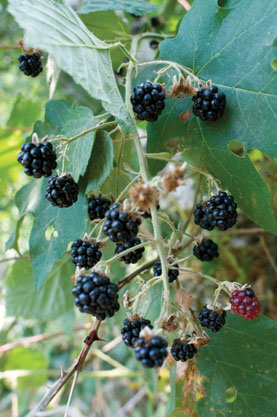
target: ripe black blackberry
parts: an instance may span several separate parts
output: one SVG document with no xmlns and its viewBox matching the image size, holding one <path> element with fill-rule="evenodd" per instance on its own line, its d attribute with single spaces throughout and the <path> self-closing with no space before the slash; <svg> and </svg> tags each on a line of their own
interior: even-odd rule
<svg viewBox="0 0 277 417">
<path fill-rule="evenodd" d="M 155 122 L 158 118 L 165 106 L 165 94 L 160 84 L 153 84 L 148 81 L 143 84 L 135 87 L 133 95 L 131 97 L 131 102 L 133 106 L 133 110 L 137 115 L 138 120 L 145 120 L 149 122 Z"/>
<path fill-rule="evenodd" d="M 179 274 L 179 265 L 175 263 L 174 268 L 175 269 L 169 268 L 168 273 L 168 279 L 169 283 L 174 282 L 172 281 L 176 280 Z M 154 272 L 154 276 L 161 276 L 162 274 L 162 269 L 161 262 L 159 259 L 158 261 L 153 267 Z"/>
<path fill-rule="evenodd" d="M 136 359 L 140 361 L 142 365 L 149 368 L 158 367 L 162 366 L 163 363 L 168 354 L 167 349 L 167 341 L 163 337 L 155 336 L 149 339 L 141 337 L 137 340 L 137 345 L 135 348 L 135 353 Z"/>
<path fill-rule="evenodd" d="M 90 219 L 91 220 L 99 219 L 103 219 L 105 216 L 106 211 L 108 211 L 110 207 L 111 202 L 108 199 L 100 197 L 94 198 L 96 197 L 92 197 L 88 199 L 88 211 Z"/>
<path fill-rule="evenodd" d="M 142 257 L 142 253 L 145 251 L 144 247 L 141 247 L 121 257 L 120 260 L 127 264 L 134 264 L 138 262 Z M 129 241 L 129 242 L 121 244 L 117 244 L 116 246 L 115 253 L 116 255 L 121 253 L 128 249 L 129 249 L 138 245 L 142 242 L 139 238 L 134 238 Z"/>
<path fill-rule="evenodd" d="M 78 239 L 71 245 L 71 250 L 72 262 L 77 266 L 87 269 L 93 267 L 96 263 L 100 261 L 102 254 L 99 248 L 99 243 L 86 241 Z"/>
<path fill-rule="evenodd" d="M 226 312 L 225 310 L 215 310 L 209 309 L 206 304 L 201 310 L 198 316 L 199 319 L 202 326 L 212 330 L 214 332 L 218 332 L 226 322 L 225 320 Z"/>
<path fill-rule="evenodd" d="M 33 176 L 35 178 L 47 177 L 51 176 L 52 172 L 57 166 L 56 158 L 56 154 L 51 143 L 47 142 L 35 144 L 31 142 L 27 142 L 21 146 L 21 151 L 17 157 L 18 162 L 25 168 L 24 173 L 29 176 Z"/>
<path fill-rule="evenodd" d="M 77 284 L 73 287 L 72 292 L 75 298 L 74 300 L 75 304 L 79 309 L 82 312 L 93 315 L 99 320 L 103 320 L 107 317 L 111 317 L 119 310 L 120 306 L 118 302 L 118 288 L 116 284 L 110 282 L 109 278 L 94 272 L 93 272 L 87 276 L 79 276 L 77 279 Z"/>
<path fill-rule="evenodd" d="M 206 207 L 203 206 L 201 202 L 196 205 L 196 209 L 194 211 L 194 220 L 195 224 L 200 226 L 202 228 L 210 231 L 214 229 L 209 220 L 206 211 Z"/>
<path fill-rule="evenodd" d="M 43 70 L 43 68 L 41 62 L 41 57 L 39 53 L 30 54 L 24 53 L 26 54 L 21 54 L 18 58 L 19 64 L 19 68 L 26 76 L 30 76 L 35 77 L 40 74 Z"/>
<path fill-rule="evenodd" d="M 194 344 L 189 344 L 179 339 L 175 339 L 171 347 L 171 353 L 175 361 L 180 361 L 184 362 L 188 360 L 193 358 L 194 354 L 196 354 L 197 350 Z"/>
<path fill-rule="evenodd" d="M 104 224 L 103 231 L 113 242 L 120 243 L 126 243 L 135 238 L 138 232 L 138 227 L 141 223 L 140 218 L 133 218 L 132 214 L 124 211 L 120 211 L 120 204 L 115 202 L 105 214 L 106 220 Z"/>
<path fill-rule="evenodd" d="M 215 257 L 219 257 L 218 246 L 217 244 L 210 239 L 206 240 L 205 240 L 200 244 L 195 245 L 193 249 L 193 253 L 197 258 L 203 262 L 208 261 L 212 261 Z"/>
<path fill-rule="evenodd" d="M 125 326 L 121 329 L 122 339 L 126 346 L 134 348 L 137 341 L 139 337 L 140 331 L 146 326 L 153 330 L 153 326 L 151 324 L 150 320 L 148 320 L 143 318 L 139 318 L 137 319 L 131 320 L 125 319 L 123 323 L 124 325 Z"/>
<path fill-rule="evenodd" d="M 47 185 L 45 196 L 52 205 L 62 208 L 70 207 L 74 203 L 78 200 L 78 194 L 79 186 L 69 174 L 58 177 L 58 175 L 52 176 L 48 181 L 48 187 Z"/>
<path fill-rule="evenodd" d="M 223 115 L 226 102 L 226 98 L 224 93 L 220 92 L 216 86 L 212 86 L 208 88 L 200 88 L 197 92 L 192 98 L 194 102 L 193 109 L 193 114 L 199 118 L 204 121 L 208 120 L 209 121 L 214 121 Z"/>
</svg>

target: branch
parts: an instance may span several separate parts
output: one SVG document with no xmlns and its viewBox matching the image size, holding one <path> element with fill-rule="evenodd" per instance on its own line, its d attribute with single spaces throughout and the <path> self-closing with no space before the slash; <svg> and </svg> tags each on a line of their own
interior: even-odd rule
<svg viewBox="0 0 277 417">
<path fill-rule="evenodd" d="M 156 258 L 149 262 L 144 264 L 128 275 L 122 280 L 118 282 L 118 288 L 119 290 L 129 283 L 130 283 L 132 279 L 136 277 L 138 275 L 145 270 L 150 268 L 152 266 L 158 261 L 159 257 L 156 257 Z"/>
<path fill-rule="evenodd" d="M 93 342 L 99 340 L 97 333 L 101 323 L 101 321 L 96 320 L 89 334 L 84 341 L 84 345 L 77 359 L 71 367 L 66 371 L 62 374 L 60 378 L 49 391 L 40 402 L 26 417 L 36 417 L 37 412 L 44 411 L 47 406 L 58 393 L 62 388 L 75 373 L 81 373 L 86 358 Z"/>
</svg>

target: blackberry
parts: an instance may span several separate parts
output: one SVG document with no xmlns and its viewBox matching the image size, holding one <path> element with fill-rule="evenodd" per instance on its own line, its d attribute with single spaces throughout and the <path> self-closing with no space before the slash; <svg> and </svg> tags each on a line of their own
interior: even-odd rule
<svg viewBox="0 0 277 417">
<path fill-rule="evenodd" d="M 165 94 L 160 84 L 153 84 L 148 81 L 143 84 L 135 87 L 133 95 L 131 97 L 131 102 L 133 106 L 133 110 L 137 115 L 138 120 L 145 120 L 149 122 L 155 122 L 158 118 L 165 106 Z"/>
<path fill-rule="evenodd" d="M 43 68 L 41 62 L 41 57 L 39 53 L 30 54 L 24 53 L 26 54 L 22 54 L 18 57 L 19 65 L 19 69 L 24 72 L 25 75 L 35 77 L 40 74 L 43 70 Z"/>
<path fill-rule="evenodd" d="M 142 253 L 144 252 L 145 248 L 141 247 L 121 257 L 120 260 L 127 264 L 134 264 L 138 262 L 142 257 Z M 129 241 L 129 242 L 121 244 L 117 244 L 115 251 L 115 255 L 119 254 L 128 249 L 136 246 L 140 244 L 141 240 L 138 238 L 134 238 Z"/>
<path fill-rule="evenodd" d="M 199 319 L 202 326 L 212 330 L 214 332 L 218 332 L 222 327 L 225 323 L 226 310 L 218 311 L 212 310 L 207 307 L 207 305 L 201 309 L 201 310 L 198 316 Z"/>
<path fill-rule="evenodd" d="M 168 272 L 168 280 L 170 283 L 177 279 L 177 278 L 179 275 L 179 266 L 180 265 L 176 264 L 174 265 L 174 269 L 169 269 Z M 162 269 L 161 262 L 159 259 L 158 261 L 153 267 L 154 272 L 154 276 L 161 276 L 162 274 Z"/>
<path fill-rule="evenodd" d="M 137 341 L 139 337 L 140 331 L 146 326 L 153 330 L 153 326 L 151 324 L 150 320 L 144 319 L 145 318 L 141 318 L 132 320 L 125 319 L 124 322 L 123 321 L 124 326 L 121 330 L 122 338 L 126 346 L 134 348 Z"/>
<path fill-rule="evenodd" d="M 53 206 L 57 206 L 61 208 L 69 207 L 78 200 L 78 193 L 79 187 L 77 183 L 73 179 L 69 173 L 65 176 L 59 177 L 58 175 L 52 176 L 48 181 L 48 187 L 47 185 L 45 196 L 48 200 Z"/>
<path fill-rule="evenodd" d="M 51 143 L 47 142 L 35 144 L 31 142 L 27 142 L 21 146 L 21 151 L 17 157 L 18 162 L 25 168 L 24 173 L 29 176 L 33 176 L 35 178 L 47 177 L 51 176 L 52 172 L 57 166 L 56 158 L 56 154 Z"/>
<path fill-rule="evenodd" d="M 136 359 L 140 361 L 142 365 L 149 368 L 158 367 L 162 366 L 163 363 L 168 354 L 167 349 L 167 341 L 163 338 L 158 336 L 154 336 L 148 341 L 142 337 L 137 339 L 137 345 L 135 348 L 135 353 Z"/>
<path fill-rule="evenodd" d="M 188 360 L 193 358 L 194 354 L 196 354 L 197 350 L 194 344 L 189 344 L 184 342 L 179 339 L 175 339 L 171 347 L 171 353 L 175 361 L 180 361 L 184 362 Z"/>
<path fill-rule="evenodd" d="M 199 245 L 195 245 L 193 249 L 193 253 L 197 258 L 203 262 L 208 261 L 212 261 L 215 257 L 219 257 L 218 249 L 218 245 L 210 239 L 206 240 L 205 240 Z"/>
<path fill-rule="evenodd" d="M 238 314 L 243 317 L 247 320 L 251 320 L 256 318 L 259 314 L 261 310 L 260 304 L 253 290 L 249 287 L 244 290 L 237 290 L 233 291 L 230 299 L 231 307 L 231 311 Z"/>
<path fill-rule="evenodd" d="M 109 278 L 101 275 L 95 272 L 93 272 L 87 276 L 79 276 L 77 279 L 77 284 L 73 287 L 72 292 L 75 298 L 74 302 L 81 312 L 93 315 L 99 320 L 103 320 L 107 317 L 111 317 L 119 310 L 120 306 L 118 302 L 118 293 L 117 295 L 118 288 L 116 284 L 110 282 Z"/>
<path fill-rule="evenodd" d="M 89 216 L 92 221 L 96 219 L 103 219 L 105 216 L 106 211 L 108 211 L 111 203 L 109 199 L 103 198 L 99 196 L 98 198 L 92 197 L 88 199 L 88 210 Z"/>
<path fill-rule="evenodd" d="M 157 49 L 159 46 L 159 42 L 158 42 L 155 40 L 151 40 L 149 43 L 150 48 L 153 49 Z"/>
<path fill-rule="evenodd" d="M 220 92 L 216 86 L 212 86 L 208 88 L 200 88 L 197 92 L 192 98 L 194 103 L 192 111 L 194 115 L 198 117 L 203 121 L 214 121 L 223 115 L 226 103 L 226 98 L 224 93 Z"/>
<path fill-rule="evenodd" d="M 99 251 L 99 243 L 92 243 L 78 239 L 72 244 L 71 249 L 72 262 L 77 266 L 83 268 L 88 269 L 94 266 L 101 259 L 102 255 L 101 251 Z"/>
<path fill-rule="evenodd" d="M 196 209 L 194 212 L 194 222 L 204 229 L 211 230 L 215 227 L 222 231 L 224 231 L 231 227 L 235 225 L 237 218 L 237 205 L 234 201 L 234 197 L 228 196 L 226 192 L 220 191 L 217 196 L 212 196 L 210 200 L 197 204 Z"/>
<path fill-rule="evenodd" d="M 139 218 L 133 219 L 131 214 L 127 212 L 120 211 L 120 204 L 115 202 L 105 214 L 106 220 L 104 224 L 103 231 L 113 242 L 120 243 L 126 243 L 135 238 L 138 232 L 138 227 L 141 223 L 141 220 Z"/>
</svg>

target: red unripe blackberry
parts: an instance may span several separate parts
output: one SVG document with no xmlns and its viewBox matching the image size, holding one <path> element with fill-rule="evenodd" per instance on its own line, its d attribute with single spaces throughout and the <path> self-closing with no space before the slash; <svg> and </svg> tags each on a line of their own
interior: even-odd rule
<svg viewBox="0 0 277 417">
<path fill-rule="evenodd" d="M 197 92 L 192 98 L 194 103 L 193 108 L 193 114 L 199 118 L 204 121 L 208 120 L 209 121 L 214 121 L 223 115 L 226 103 L 226 98 L 224 93 L 220 92 L 216 86 L 212 86 L 208 88 L 200 88 Z"/>
<path fill-rule="evenodd" d="M 219 257 L 218 249 L 218 245 L 210 239 L 206 240 L 205 240 L 200 244 L 195 245 L 193 249 L 193 253 L 197 258 L 203 262 L 210 261 L 212 261 L 215 257 Z"/>
<path fill-rule="evenodd" d="M 86 276 L 79 276 L 77 279 L 77 284 L 73 287 L 72 292 L 75 298 L 74 302 L 81 312 L 93 315 L 99 320 L 103 320 L 107 317 L 111 317 L 119 310 L 120 306 L 118 302 L 118 288 L 116 284 L 110 282 L 109 278 L 101 275 L 95 272 L 94 272 Z"/>
<path fill-rule="evenodd" d="M 81 268 L 89 269 L 95 265 L 101 259 L 102 255 L 101 251 L 99 249 L 99 243 L 92 243 L 88 241 L 84 241 L 79 239 L 72 244 L 71 249 L 72 262 L 77 266 Z"/>
<path fill-rule="evenodd" d="M 225 323 L 226 321 L 225 322 L 226 311 L 224 310 L 218 311 L 220 310 L 213 310 L 207 307 L 207 305 L 201 309 L 201 310 L 198 316 L 200 322 L 203 327 L 206 327 L 214 332 L 218 332 L 222 327 Z"/>
<path fill-rule="evenodd" d="M 130 99 L 133 106 L 133 110 L 137 115 L 138 120 L 145 120 L 149 122 L 155 122 L 158 118 L 165 106 L 165 94 L 160 84 L 153 84 L 148 81 L 141 85 L 137 85 L 134 89 L 134 92 Z"/>
<path fill-rule="evenodd" d="M 152 329 L 153 327 L 151 324 L 150 320 L 144 319 L 145 318 L 142 318 L 138 319 L 131 320 L 125 319 L 124 322 L 124 326 L 121 330 L 122 338 L 126 346 L 134 348 L 139 337 L 140 331 L 146 326 Z"/>
<path fill-rule="evenodd" d="M 48 181 L 48 187 L 47 185 L 45 196 L 52 205 L 62 208 L 70 207 L 74 203 L 78 200 L 78 193 L 79 187 L 70 174 L 66 174 L 68 175 L 60 176 L 56 175 L 51 177 Z"/>
<path fill-rule="evenodd" d="M 44 70 L 43 69 L 41 62 L 41 57 L 39 53 L 30 54 L 24 53 L 26 54 L 21 54 L 18 58 L 19 63 L 19 68 L 25 75 L 35 77 Z"/>
<path fill-rule="evenodd" d="M 138 262 L 142 257 L 142 253 L 145 251 L 144 247 L 141 247 L 121 257 L 120 260 L 127 264 L 134 264 Z M 121 253 L 128 249 L 129 249 L 138 245 L 142 242 L 139 238 L 135 238 L 133 239 L 132 239 L 128 242 L 124 244 L 118 244 L 118 242 L 116 246 L 115 253 L 116 255 Z"/>
<path fill-rule="evenodd" d="M 136 359 L 140 361 L 142 365 L 149 368 L 157 367 L 161 367 L 168 354 L 167 349 L 167 341 L 163 337 L 157 336 L 153 336 L 150 340 L 146 340 L 146 338 L 140 337 L 137 341 L 137 345 L 135 348 L 135 353 Z"/>
<path fill-rule="evenodd" d="M 17 157 L 18 162 L 25 168 L 24 173 L 29 176 L 33 176 L 34 178 L 49 177 L 52 175 L 52 171 L 57 167 L 56 154 L 51 143 L 47 142 L 35 144 L 31 142 L 27 142 L 21 146 L 21 151 Z"/>
<path fill-rule="evenodd" d="M 88 210 L 89 216 L 92 221 L 96 219 L 102 219 L 105 217 L 105 213 L 109 210 L 111 202 L 107 199 L 99 196 L 98 198 L 92 197 L 88 199 Z"/>
<path fill-rule="evenodd" d="M 179 266 L 180 265 L 176 264 L 174 266 L 174 270 L 173 268 L 169 268 L 168 271 L 168 279 L 169 283 L 171 283 L 175 280 L 176 280 L 179 275 Z M 154 276 L 161 276 L 162 274 L 162 269 L 161 262 L 159 259 L 156 264 L 154 264 L 153 268 L 154 272 Z"/>
<path fill-rule="evenodd" d="M 184 362 L 188 360 L 193 358 L 194 354 L 196 354 L 197 350 L 194 344 L 189 344 L 179 339 L 175 339 L 171 347 L 171 353 L 175 361 L 180 361 Z"/>
<path fill-rule="evenodd" d="M 243 317 L 247 320 L 251 320 L 256 318 L 259 314 L 261 310 L 260 304 L 253 290 L 249 287 L 243 290 L 237 290 L 233 291 L 230 299 L 231 307 L 231 311 L 238 314 Z"/>
<path fill-rule="evenodd" d="M 138 227 L 141 223 L 141 220 L 138 218 L 133 218 L 132 214 L 124 211 L 120 211 L 120 204 L 115 202 L 105 214 L 106 220 L 104 224 L 103 231 L 113 242 L 120 243 L 126 243 L 135 238 L 138 232 Z"/>
</svg>

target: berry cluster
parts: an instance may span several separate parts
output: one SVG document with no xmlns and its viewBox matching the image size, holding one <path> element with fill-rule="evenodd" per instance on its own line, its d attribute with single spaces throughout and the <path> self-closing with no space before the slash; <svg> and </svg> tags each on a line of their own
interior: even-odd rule
<svg viewBox="0 0 277 417">
<path fill-rule="evenodd" d="M 141 319 L 137 319 L 131 320 L 125 319 L 123 323 L 124 325 L 125 326 L 121 329 L 122 339 L 126 346 L 134 348 L 139 336 L 140 332 L 143 328 L 147 326 L 151 329 L 153 328 L 150 321 L 146 319 L 142 318 Z"/>
<path fill-rule="evenodd" d="M 250 320 L 254 319 L 259 315 L 261 308 L 260 304 L 253 290 L 249 287 L 244 290 L 237 290 L 233 291 L 230 299 L 231 307 L 232 312 L 234 312 L 245 318 L 246 320 Z"/>
<path fill-rule="evenodd" d="M 71 246 L 71 250 L 72 262 L 77 266 L 83 268 L 88 269 L 94 266 L 101 259 L 102 255 L 101 251 L 99 251 L 99 243 L 90 243 L 89 241 L 85 241 L 78 238 Z"/>
<path fill-rule="evenodd" d="M 88 199 L 88 210 L 89 216 L 92 221 L 96 219 L 102 219 L 105 217 L 105 213 L 109 210 L 111 202 L 108 199 L 100 197 L 96 198 L 92 197 Z"/>
<path fill-rule="evenodd" d="M 207 305 L 201 309 L 201 310 L 198 317 L 202 326 L 206 327 L 214 332 L 218 332 L 222 327 L 225 323 L 226 310 L 218 311 L 212 310 L 207 307 Z"/>
<path fill-rule="evenodd" d="M 138 120 L 145 120 L 149 122 L 155 122 L 158 118 L 165 106 L 165 95 L 160 84 L 153 84 L 148 81 L 143 84 L 135 87 L 133 95 L 131 97 L 131 102 L 133 106 L 133 110 L 137 115 Z"/>
<path fill-rule="evenodd" d="M 139 218 L 133 219 L 131 214 L 126 212 L 120 211 L 120 204 L 115 202 L 105 214 L 106 220 L 104 224 L 103 231 L 110 239 L 112 241 L 118 243 L 126 243 L 135 238 L 138 232 L 138 227 L 141 223 L 141 220 Z"/>
<path fill-rule="evenodd" d="M 140 337 L 137 341 L 137 345 L 135 348 L 135 353 L 136 359 L 140 361 L 142 365 L 149 368 L 158 367 L 162 366 L 163 363 L 168 354 L 167 349 L 167 342 L 164 338 L 157 336 L 153 336 L 148 342 L 145 337 Z"/>
<path fill-rule="evenodd" d="M 128 253 L 120 258 L 120 260 L 127 264 L 136 264 L 142 257 L 142 253 L 145 251 L 144 246 L 133 251 Z M 129 242 L 121 244 L 117 243 L 116 247 L 115 252 L 116 255 L 121 253 L 128 249 L 129 249 L 138 245 L 142 242 L 139 238 L 134 238 L 129 241 Z"/>
<path fill-rule="evenodd" d="M 174 269 L 170 268 L 168 271 L 168 280 L 171 284 L 174 280 L 176 280 L 179 275 L 179 266 L 180 265 L 176 264 L 174 265 Z M 162 269 L 161 262 L 159 259 L 158 262 L 153 266 L 154 272 L 154 276 L 161 276 L 162 274 Z"/>
<path fill-rule="evenodd" d="M 219 192 L 217 196 L 212 196 L 211 199 L 205 202 L 198 203 L 194 212 L 194 218 L 195 224 L 199 225 L 202 229 L 213 230 L 216 226 L 219 230 L 224 231 L 231 227 L 235 225 L 237 218 L 237 205 L 234 201 L 234 199 L 232 196 L 228 196 L 226 192 Z"/>
<path fill-rule="evenodd" d="M 21 54 L 18 58 L 19 63 L 19 68 L 25 75 L 35 77 L 40 74 L 43 70 L 43 68 L 41 62 L 41 57 L 39 53 L 30 54 L 24 53 L 26 54 Z"/>
<path fill-rule="evenodd" d="M 25 167 L 24 173 L 29 176 L 33 176 L 35 178 L 47 177 L 51 176 L 52 172 L 57 166 L 56 158 L 56 154 L 51 143 L 47 142 L 35 144 L 31 142 L 27 142 L 21 146 L 21 151 L 17 157 L 18 162 Z"/>
<path fill-rule="evenodd" d="M 210 261 L 212 261 L 214 258 L 219 257 L 218 249 L 218 245 L 210 239 L 206 240 L 204 240 L 201 244 L 195 245 L 193 249 L 193 253 L 197 258 L 203 262 Z"/>
<path fill-rule="evenodd" d="M 118 302 L 118 293 L 117 295 L 118 288 L 116 284 L 110 282 L 109 278 L 101 275 L 95 272 L 94 272 L 86 276 L 79 276 L 77 280 L 77 284 L 73 287 L 72 292 L 75 298 L 75 304 L 79 309 L 82 312 L 93 315 L 99 320 L 103 320 L 107 317 L 111 317 L 119 310 L 120 306 Z"/>
<path fill-rule="evenodd" d="M 193 114 L 198 117 L 203 121 L 214 121 L 223 115 L 226 102 L 226 98 L 224 93 L 218 91 L 218 89 L 216 86 L 212 86 L 208 88 L 200 88 L 197 92 L 192 98 L 194 103 L 193 108 Z"/>
<path fill-rule="evenodd" d="M 48 200 L 53 206 L 57 206 L 61 208 L 69 207 L 78 200 L 78 193 L 79 187 L 77 183 L 73 179 L 70 174 L 66 174 L 68 175 L 59 177 L 58 175 L 52 176 L 48 181 L 48 187 L 47 185 L 45 196 Z"/>
<path fill-rule="evenodd" d="M 194 344 L 189 344 L 184 342 L 179 339 L 175 339 L 171 347 L 171 353 L 175 361 L 180 361 L 184 362 L 188 360 L 193 358 L 194 354 L 196 354 L 197 350 Z"/>
</svg>

